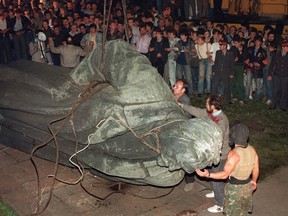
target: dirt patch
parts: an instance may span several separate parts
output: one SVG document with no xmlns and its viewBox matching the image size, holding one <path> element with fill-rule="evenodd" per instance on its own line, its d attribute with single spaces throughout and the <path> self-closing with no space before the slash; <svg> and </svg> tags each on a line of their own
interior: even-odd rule
<svg viewBox="0 0 288 216">
<path fill-rule="evenodd" d="M 249 119 L 242 119 L 238 120 L 232 121 L 230 123 L 230 127 L 235 124 L 238 123 L 243 123 L 247 125 L 250 131 L 251 136 L 252 135 L 264 132 L 265 128 L 264 126 L 259 123 Z"/>
</svg>

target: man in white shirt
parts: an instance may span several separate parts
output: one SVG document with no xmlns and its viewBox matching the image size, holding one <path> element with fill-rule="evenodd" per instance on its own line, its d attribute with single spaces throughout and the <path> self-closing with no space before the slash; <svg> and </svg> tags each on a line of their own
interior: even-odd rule
<svg viewBox="0 0 288 216">
<path fill-rule="evenodd" d="M 205 42 L 205 38 L 204 35 L 199 35 L 197 43 L 195 47 L 196 48 L 199 60 L 199 72 L 198 91 L 198 96 L 201 96 L 204 92 L 204 86 L 205 86 L 205 91 L 208 95 L 211 91 L 211 83 L 212 75 L 211 48 L 211 44 Z M 205 85 L 204 85 L 204 81 L 205 81 Z"/>
<path fill-rule="evenodd" d="M 151 38 L 152 37 L 147 34 L 146 26 L 145 25 L 141 26 L 139 28 L 140 35 L 136 36 L 134 46 L 136 50 L 140 53 L 145 55 L 146 57 L 148 54 L 148 49 L 150 44 Z"/>
</svg>

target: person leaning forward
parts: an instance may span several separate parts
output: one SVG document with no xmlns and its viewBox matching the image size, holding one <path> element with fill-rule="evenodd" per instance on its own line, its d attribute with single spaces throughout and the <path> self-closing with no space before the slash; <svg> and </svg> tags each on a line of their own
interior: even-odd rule
<svg viewBox="0 0 288 216">
<path fill-rule="evenodd" d="M 203 172 L 199 169 L 196 169 L 196 172 L 199 176 L 214 179 L 228 179 L 225 186 L 224 209 L 224 215 L 232 216 L 241 215 L 247 215 L 248 212 L 252 212 L 252 195 L 253 191 L 257 188 L 257 181 L 259 174 L 259 159 L 256 150 L 252 146 L 248 144 L 249 133 L 249 129 L 244 123 L 238 123 L 231 127 L 230 142 L 234 143 L 235 148 L 229 152 L 223 171 L 215 172 L 211 173 L 205 168 Z"/>
<path fill-rule="evenodd" d="M 221 129 L 223 136 L 223 141 L 221 150 L 220 161 L 218 164 L 214 165 L 210 168 L 210 171 L 215 172 L 222 171 L 224 167 L 226 159 L 228 154 L 231 149 L 229 145 L 229 122 L 227 117 L 222 110 L 221 97 L 214 95 L 212 95 L 207 98 L 206 103 L 206 109 L 203 109 L 192 106 L 189 106 L 178 102 L 178 104 L 183 110 L 196 117 L 202 117 L 207 116 L 218 125 Z M 224 189 L 224 185 L 225 187 L 224 181 L 210 181 L 210 182 L 212 188 L 212 192 L 205 195 L 208 198 L 215 198 L 215 205 L 209 208 L 208 207 L 208 211 L 212 213 L 218 213 L 223 211 Z"/>
</svg>

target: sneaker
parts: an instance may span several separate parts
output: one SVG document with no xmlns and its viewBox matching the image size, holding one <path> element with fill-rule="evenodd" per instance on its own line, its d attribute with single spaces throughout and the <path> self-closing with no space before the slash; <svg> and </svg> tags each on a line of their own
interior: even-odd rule
<svg viewBox="0 0 288 216">
<path fill-rule="evenodd" d="M 214 192 L 212 190 L 212 192 L 205 195 L 207 198 L 214 198 Z"/>
<path fill-rule="evenodd" d="M 249 99 L 252 100 L 253 100 L 253 98 L 250 94 Z"/>
<path fill-rule="evenodd" d="M 268 106 L 272 105 L 272 100 L 268 99 L 266 102 L 266 103 Z"/>
<path fill-rule="evenodd" d="M 193 189 L 194 185 L 194 183 L 187 183 L 184 188 L 184 191 L 188 192 L 189 191 Z"/>
<path fill-rule="evenodd" d="M 209 212 L 214 213 L 218 213 L 223 212 L 223 207 L 216 205 L 213 206 L 207 209 Z"/>
</svg>

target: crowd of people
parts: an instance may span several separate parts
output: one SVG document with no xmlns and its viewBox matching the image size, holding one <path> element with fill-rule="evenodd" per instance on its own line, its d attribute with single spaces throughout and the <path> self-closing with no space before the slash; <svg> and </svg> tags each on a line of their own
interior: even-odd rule
<svg viewBox="0 0 288 216">
<path fill-rule="evenodd" d="M 126 40 L 140 53 L 148 57 L 152 64 L 172 89 L 177 79 L 183 79 L 187 84 L 189 96 L 193 94 L 200 97 L 210 93 L 222 95 L 227 103 L 239 102 L 242 106 L 250 100 L 265 100 L 272 110 L 278 105 L 283 111 L 287 110 L 288 96 L 287 89 L 288 75 L 285 69 L 288 65 L 286 40 L 282 41 L 281 30 L 265 24 L 264 30 L 260 31 L 243 22 L 239 28 L 233 25 L 215 24 L 206 16 L 188 23 L 179 21 L 182 13 L 190 18 L 191 11 L 177 10 L 177 5 L 174 0 L 166 1 L 166 6 L 161 8 L 161 13 L 157 8 L 157 1 L 152 1 L 147 11 L 135 4 L 139 1 L 130 1 L 124 11 L 120 0 L 113 2 L 113 9 L 103 17 L 103 1 L 67 0 L 13 1 L 3 0 L 0 5 L 0 63 L 5 63 L 20 59 L 29 59 L 33 61 L 73 68 L 80 62 L 82 58 L 101 45 L 103 41 L 119 39 Z M 107 30 L 102 28 L 108 23 Z M 281 52 L 281 57 L 275 54 Z M 193 14 L 199 15 L 199 11 Z M 103 38 L 103 32 L 107 33 Z M 273 60 L 274 55 L 277 60 Z"/>
</svg>

